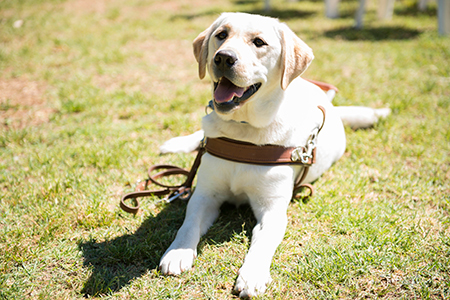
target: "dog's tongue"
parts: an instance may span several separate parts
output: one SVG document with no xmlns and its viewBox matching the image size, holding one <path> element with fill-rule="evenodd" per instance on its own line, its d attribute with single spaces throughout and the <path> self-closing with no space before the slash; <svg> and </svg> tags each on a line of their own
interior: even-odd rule
<svg viewBox="0 0 450 300">
<path fill-rule="evenodd" d="M 214 97 L 216 102 L 221 103 L 227 102 L 233 99 L 234 96 L 240 97 L 244 94 L 245 90 L 245 88 L 239 87 L 235 85 L 229 80 L 227 78 L 223 77 L 218 84 L 218 85 L 214 93 Z"/>
</svg>

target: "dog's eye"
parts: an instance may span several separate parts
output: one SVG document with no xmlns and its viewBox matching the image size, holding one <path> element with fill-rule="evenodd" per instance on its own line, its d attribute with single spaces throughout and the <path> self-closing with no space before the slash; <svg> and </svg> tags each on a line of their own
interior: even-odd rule
<svg viewBox="0 0 450 300">
<path fill-rule="evenodd" d="M 220 32 L 215 36 L 220 40 L 225 40 L 223 39 L 227 38 L 228 34 L 226 31 L 222 31 Z"/>
<path fill-rule="evenodd" d="M 267 45 L 267 43 L 263 40 L 260 38 L 255 38 L 253 41 L 254 45 L 259 48 L 260 47 Z"/>
</svg>

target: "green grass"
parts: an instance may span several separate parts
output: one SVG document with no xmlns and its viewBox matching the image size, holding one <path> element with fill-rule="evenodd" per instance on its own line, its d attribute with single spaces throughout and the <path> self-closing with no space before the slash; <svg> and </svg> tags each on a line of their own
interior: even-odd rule
<svg viewBox="0 0 450 300">
<path fill-rule="evenodd" d="M 198 79 L 196 63 L 191 51 L 191 41 L 223 11 L 241 11 L 262 13 L 263 1 L 162 1 L 2 0 L 0 8 L 0 299 L 80 299 L 86 297 L 113 299 L 233 299 L 232 288 L 247 249 L 255 221 L 249 208 L 224 208 L 225 212 L 201 241 L 194 269 L 178 277 L 163 277 L 157 270 L 159 259 L 172 240 L 184 217 L 186 203 L 162 204 L 151 198 L 142 200 L 143 211 L 135 217 L 119 210 L 118 203 L 121 194 L 131 190 L 136 180 L 145 178 L 145 168 L 156 163 L 168 163 L 189 167 L 195 154 L 159 156 L 158 146 L 168 138 L 198 130 L 209 95 L 209 83 Z M 313 48 L 316 58 L 304 77 L 334 83 L 341 90 L 334 102 L 340 105 L 362 105 L 392 108 L 393 115 L 369 130 L 347 131 L 348 146 L 344 157 L 314 184 L 317 194 L 307 202 L 293 202 L 289 209 L 289 222 L 285 238 L 275 255 L 272 268 L 273 281 L 263 299 L 450 299 L 450 38 L 437 35 L 436 4 L 431 4 L 426 12 L 417 12 L 414 1 L 396 1 L 394 17 L 390 22 L 376 20 L 376 1 L 369 6 L 364 30 L 352 29 L 357 1 L 341 2 L 341 18 L 332 20 L 323 17 L 323 1 L 286 2 L 274 0 L 271 15 L 280 17 Z M 24 20 L 20 28 L 12 26 L 16 20 Z"/>
</svg>

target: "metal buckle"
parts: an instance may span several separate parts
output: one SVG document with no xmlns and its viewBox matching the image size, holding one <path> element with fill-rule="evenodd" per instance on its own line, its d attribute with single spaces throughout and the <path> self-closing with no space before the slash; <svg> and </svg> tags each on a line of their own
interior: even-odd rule
<svg viewBox="0 0 450 300">
<path fill-rule="evenodd" d="M 187 200 L 190 198 L 191 194 L 191 190 L 189 189 L 183 189 L 180 191 L 176 191 L 166 198 L 162 200 L 166 202 L 166 203 L 170 203 L 175 200 L 179 198 L 182 200 Z"/>
<path fill-rule="evenodd" d="M 308 144 L 306 148 L 300 147 L 297 148 L 292 151 L 291 156 L 291 161 L 296 162 L 300 161 L 302 164 L 307 165 L 312 165 L 311 161 L 313 157 L 313 155 L 312 155 L 314 147 Z"/>
<path fill-rule="evenodd" d="M 313 156 L 313 152 L 316 147 L 317 131 L 318 133 L 317 128 L 310 136 L 305 147 L 298 147 L 292 151 L 291 156 L 291 160 L 295 162 L 301 161 L 301 163 L 306 165 L 310 165 L 312 164 Z"/>
<path fill-rule="evenodd" d="M 301 160 L 301 157 L 303 153 L 303 149 L 302 147 L 298 147 L 294 149 L 291 154 L 291 159 L 293 162 L 297 162 L 297 161 Z"/>
<path fill-rule="evenodd" d="M 200 142 L 200 148 L 205 148 L 206 147 L 207 137 L 204 137 Z"/>
</svg>

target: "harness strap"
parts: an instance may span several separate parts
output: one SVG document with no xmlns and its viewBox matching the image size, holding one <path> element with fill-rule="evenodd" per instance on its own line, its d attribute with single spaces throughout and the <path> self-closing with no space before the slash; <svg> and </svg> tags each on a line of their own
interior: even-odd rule
<svg viewBox="0 0 450 300">
<path fill-rule="evenodd" d="M 301 176 L 300 175 L 294 185 L 293 192 L 293 198 L 297 198 L 296 199 L 300 198 L 300 190 L 305 188 L 309 190 L 309 195 L 305 197 L 307 198 L 312 197 L 314 194 L 314 189 L 312 185 L 308 183 L 303 183 L 306 178 L 309 171 L 310 165 L 309 166 L 305 166 L 305 167 Z M 321 111 L 323 115 L 323 120 L 321 125 L 318 130 L 317 135 L 319 134 L 323 127 L 325 123 L 326 116 L 326 112 L 325 108 L 319 105 L 318 107 Z M 315 151 L 314 153 L 314 158 L 315 156 Z M 314 150 L 316 149 L 315 147 Z"/>
<path fill-rule="evenodd" d="M 323 120 L 321 125 L 318 130 L 318 134 L 321 131 L 325 123 L 326 116 L 326 112 L 325 108 L 320 105 L 316 106 L 320 109 L 323 115 Z"/>
<path fill-rule="evenodd" d="M 324 91 L 326 92 L 330 90 L 334 90 L 334 91 L 338 92 L 338 88 L 333 85 L 326 83 L 310 79 L 304 78 L 303 79 L 308 81 L 316 85 Z"/>
<path fill-rule="evenodd" d="M 315 162 L 313 154 L 305 164 L 300 160 L 293 160 L 293 152 L 295 151 L 306 152 L 306 147 L 287 147 L 276 145 L 265 145 L 259 146 L 251 143 L 239 141 L 221 137 L 222 138 L 207 138 L 205 148 L 208 153 L 214 156 L 224 159 L 236 162 L 260 165 L 274 165 L 291 164 L 310 165 Z"/>
</svg>

